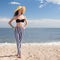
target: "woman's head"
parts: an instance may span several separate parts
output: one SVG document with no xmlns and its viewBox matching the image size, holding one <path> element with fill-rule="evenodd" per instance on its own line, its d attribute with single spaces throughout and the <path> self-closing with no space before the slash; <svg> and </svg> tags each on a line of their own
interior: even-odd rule
<svg viewBox="0 0 60 60">
<path fill-rule="evenodd" d="M 16 10 L 13 12 L 15 13 L 14 16 L 21 15 L 25 13 L 26 9 L 26 7 L 24 6 L 18 6 Z"/>
</svg>

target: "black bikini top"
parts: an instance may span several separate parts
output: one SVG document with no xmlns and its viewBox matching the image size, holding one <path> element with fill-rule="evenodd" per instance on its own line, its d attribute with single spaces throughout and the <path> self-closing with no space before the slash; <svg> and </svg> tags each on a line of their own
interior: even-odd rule
<svg viewBox="0 0 60 60">
<path fill-rule="evenodd" d="M 24 22 L 25 19 L 18 19 L 17 18 L 16 23 L 23 22 Z"/>
</svg>

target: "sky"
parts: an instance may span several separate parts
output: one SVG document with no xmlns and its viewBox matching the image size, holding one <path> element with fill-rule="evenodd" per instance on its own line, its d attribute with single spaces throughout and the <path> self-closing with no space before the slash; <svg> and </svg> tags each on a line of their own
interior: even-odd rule
<svg viewBox="0 0 60 60">
<path fill-rule="evenodd" d="M 39 28 L 42 27 L 46 28 L 44 27 L 51 28 L 60 28 L 60 0 L 0 0 L 0 28 L 11 27 L 8 25 L 8 21 L 12 18 L 14 14 L 14 10 L 15 10 L 17 6 L 22 5 L 26 6 L 26 11 L 24 15 L 25 15 L 28 21 L 28 27 L 34 27 L 32 28 L 37 27 Z M 16 22 L 13 22 L 13 26 L 15 23 Z"/>
</svg>

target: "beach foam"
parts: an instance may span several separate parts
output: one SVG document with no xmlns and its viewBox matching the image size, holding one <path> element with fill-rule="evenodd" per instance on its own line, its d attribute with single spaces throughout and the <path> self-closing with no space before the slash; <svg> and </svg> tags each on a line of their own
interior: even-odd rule
<svg viewBox="0 0 60 60">
<path fill-rule="evenodd" d="M 60 45 L 60 42 L 49 42 L 45 43 L 22 43 L 22 45 L 29 45 L 27 44 L 34 45 Z M 16 43 L 10 43 L 4 42 L 6 43 L 0 43 L 0 45 L 16 45 Z"/>
</svg>

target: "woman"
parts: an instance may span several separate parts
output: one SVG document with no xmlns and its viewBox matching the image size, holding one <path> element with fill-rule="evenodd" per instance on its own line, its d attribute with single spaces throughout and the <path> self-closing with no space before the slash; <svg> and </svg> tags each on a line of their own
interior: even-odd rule
<svg viewBox="0 0 60 60">
<path fill-rule="evenodd" d="M 14 11 L 15 13 L 14 12 L 14 17 L 8 22 L 10 26 L 14 29 L 16 41 L 17 43 L 17 55 L 20 59 L 21 57 L 21 46 L 22 34 L 27 25 L 28 22 L 27 21 L 25 16 L 22 15 L 25 13 L 26 7 L 24 6 L 18 6 L 16 10 Z M 16 23 L 16 25 L 15 28 L 12 24 L 12 23 L 15 19 Z M 25 24 L 22 24 L 23 23 Z"/>
</svg>

